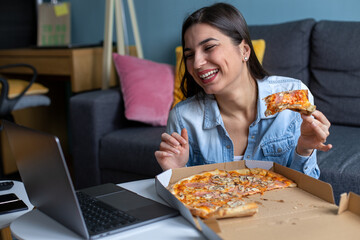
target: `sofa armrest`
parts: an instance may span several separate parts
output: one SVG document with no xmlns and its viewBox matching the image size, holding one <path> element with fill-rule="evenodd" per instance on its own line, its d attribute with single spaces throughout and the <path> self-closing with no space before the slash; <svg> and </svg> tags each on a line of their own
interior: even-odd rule
<svg viewBox="0 0 360 240">
<path fill-rule="evenodd" d="M 75 184 L 76 188 L 83 188 L 89 186 L 97 185 L 101 183 L 100 179 L 99 162 L 99 144 L 101 137 L 105 134 L 126 126 L 127 122 L 124 116 L 124 106 L 122 96 L 119 89 L 110 89 L 108 90 L 101 90 L 84 93 L 73 96 L 70 100 L 70 125 L 72 140 L 72 149 Z"/>
</svg>

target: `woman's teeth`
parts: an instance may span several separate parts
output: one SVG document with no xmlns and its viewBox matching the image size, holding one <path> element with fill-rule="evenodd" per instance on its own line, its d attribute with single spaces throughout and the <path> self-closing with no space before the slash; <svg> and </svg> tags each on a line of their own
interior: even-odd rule
<svg viewBox="0 0 360 240">
<path fill-rule="evenodd" d="M 212 78 L 214 74 L 215 75 L 219 70 L 217 69 L 215 70 L 213 70 L 206 73 L 202 75 L 200 75 L 200 79 L 201 78 L 206 80 Z"/>
</svg>

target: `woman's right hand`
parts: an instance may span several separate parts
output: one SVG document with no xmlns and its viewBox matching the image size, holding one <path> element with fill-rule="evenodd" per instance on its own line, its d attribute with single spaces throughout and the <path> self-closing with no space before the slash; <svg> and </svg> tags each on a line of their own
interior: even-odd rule
<svg viewBox="0 0 360 240">
<path fill-rule="evenodd" d="M 189 149 L 187 129 L 183 128 L 180 135 L 175 132 L 170 135 L 164 132 L 161 136 L 161 140 L 160 147 L 159 151 L 155 151 L 155 156 L 160 166 L 165 170 L 184 167 L 188 161 L 189 157 Z"/>
</svg>

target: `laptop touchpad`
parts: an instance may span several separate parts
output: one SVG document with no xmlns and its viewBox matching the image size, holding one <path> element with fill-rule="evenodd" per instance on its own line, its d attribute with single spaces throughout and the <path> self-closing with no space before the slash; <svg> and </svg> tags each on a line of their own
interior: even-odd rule
<svg viewBox="0 0 360 240">
<path fill-rule="evenodd" d="M 153 204 L 153 201 L 142 197 L 134 193 L 127 191 L 121 191 L 123 192 L 119 192 L 103 196 L 98 197 L 96 198 L 114 207 L 115 208 L 125 211 L 127 211 L 142 207 Z"/>
</svg>

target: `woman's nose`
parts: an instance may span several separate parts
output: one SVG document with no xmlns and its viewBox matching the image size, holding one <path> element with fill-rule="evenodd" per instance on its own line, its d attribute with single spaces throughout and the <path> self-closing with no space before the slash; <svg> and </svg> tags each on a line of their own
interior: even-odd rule
<svg viewBox="0 0 360 240">
<path fill-rule="evenodd" d="M 200 53 L 196 53 L 194 57 L 194 67 L 195 69 L 199 69 L 207 62 L 205 57 L 204 54 Z"/>
</svg>

